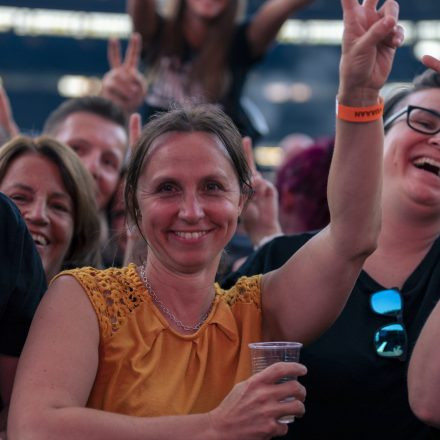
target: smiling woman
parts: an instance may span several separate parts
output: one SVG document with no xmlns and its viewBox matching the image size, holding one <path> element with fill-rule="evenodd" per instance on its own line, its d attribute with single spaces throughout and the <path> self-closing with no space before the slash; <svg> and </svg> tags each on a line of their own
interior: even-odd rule
<svg viewBox="0 0 440 440">
<path fill-rule="evenodd" d="M 33 139 L 21 136 L 12 140 L 0 148 L 0 191 L 9 196 L 18 206 L 40 254 L 47 279 L 51 279 L 62 269 L 87 265 L 99 265 L 99 220 L 94 195 L 94 186 L 93 181 L 75 153 L 68 147 L 48 137 Z"/>
<path fill-rule="evenodd" d="M 296 380 L 281 381 L 284 376 L 299 377 L 306 373 L 305 367 L 295 362 L 279 362 L 252 376 L 248 343 L 263 340 L 295 340 L 306 343 L 317 337 L 335 321 L 367 256 L 374 250 L 380 226 L 379 196 L 381 192 L 383 132 L 380 115 L 366 124 L 338 119 L 334 155 L 328 184 L 331 225 L 320 232 L 280 268 L 270 273 L 241 278 L 229 291 L 214 283 L 220 257 L 236 228 L 238 218 L 251 193 L 252 174 L 245 155 L 239 130 L 222 110 L 209 104 L 174 109 L 151 119 L 144 128 L 130 160 L 125 189 L 127 212 L 148 245 L 148 257 L 144 264 L 101 270 L 88 267 L 61 272 L 52 282 L 37 311 L 19 366 L 12 396 L 8 432 L 11 439 L 96 438 L 136 440 L 165 438 L 198 439 L 262 440 L 286 434 L 288 428 L 277 420 L 286 414 L 300 416 L 304 413 L 305 388 Z M 401 29 L 397 25 L 398 3 L 387 0 L 379 12 L 374 1 L 343 0 L 345 28 L 341 64 L 341 80 L 338 98 L 342 105 L 377 107 L 379 92 L 389 73 L 396 47 L 402 43 Z"/>
</svg>

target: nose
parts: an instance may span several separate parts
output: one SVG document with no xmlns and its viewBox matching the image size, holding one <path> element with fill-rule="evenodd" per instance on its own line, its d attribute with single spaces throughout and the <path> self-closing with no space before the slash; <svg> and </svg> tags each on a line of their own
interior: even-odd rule
<svg viewBox="0 0 440 440">
<path fill-rule="evenodd" d="M 440 132 L 434 134 L 429 137 L 429 144 L 433 145 L 437 147 L 440 147 Z"/>
<path fill-rule="evenodd" d="M 48 208 L 45 200 L 36 200 L 25 208 L 25 212 L 23 212 L 23 216 L 25 220 L 29 221 L 34 224 L 45 225 L 49 224 Z"/>
<path fill-rule="evenodd" d="M 85 157 L 81 157 L 81 159 L 84 165 L 96 182 L 99 179 L 100 175 L 101 168 L 100 159 L 98 155 L 96 154 L 89 154 L 89 155 Z"/>
<path fill-rule="evenodd" d="M 179 218 L 188 222 L 194 223 L 200 220 L 204 215 L 204 209 L 202 204 L 197 194 L 187 193 L 182 198 L 179 209 Z"/>
</svg>

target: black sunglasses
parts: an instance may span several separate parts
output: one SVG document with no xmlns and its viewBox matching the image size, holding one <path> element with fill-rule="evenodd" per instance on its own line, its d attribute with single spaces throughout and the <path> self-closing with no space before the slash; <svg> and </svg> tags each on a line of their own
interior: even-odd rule
<svg viewBox="0 0 440 440">
<path fill-rule="evenodd" d="M 403 301 L 402 296 L 398 289 L 394 288 L 375 292 L 370 295 L 370 305 L 372 310 L 379 315 L 395 317 L 398 322 L 393 324 L 388 324 L 383 326 L 376 331 L 374 335 L 374 344 L 376 352 L 379 356 L 389 358 L 395 358 L 405 362 L 407 355 L 407 334 L 403 322 L 402 314 L 403 310 Z"/>
<path fill-rule="evenodd" d="M 386 129 L 398 118 L 406 113 L 406 124 L 413 130 L 423 134 L 434 135 L 440 132 L 440 113 L 433 110 L 422 107 L 409 105 L 387 118 L 384 123 L 384 129 Z"/>
</svg>

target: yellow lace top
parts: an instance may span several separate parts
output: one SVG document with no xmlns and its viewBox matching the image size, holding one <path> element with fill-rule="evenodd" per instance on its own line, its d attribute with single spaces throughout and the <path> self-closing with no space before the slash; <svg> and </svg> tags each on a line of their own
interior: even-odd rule
<svg viewBox="0 0 440 440">
<path fill-rule="evenodd" d="M 233 288 L 225 291 L 215 284 L 216 293 L 213 307 L 208 317 L 199 330 L 193 334 L 181 334 L 173 330 L 152 301 L 133 264 L 121 269 L 115 268 L 100 270 L 89 268 L 78 269 L 61 272 L 74 276 L 82 286 L 90 300 L 98 318 L 100 332 L 99 365 L 95 381 L 88 402 L 89 407 L 136 416 L 153 416 L 207 412 L 219 404 L 236 383 L 250 376 L 250 359 L 248 343 L 261 340 L 261 325 L 260 276 L 242 277 Z"/>
</svg>

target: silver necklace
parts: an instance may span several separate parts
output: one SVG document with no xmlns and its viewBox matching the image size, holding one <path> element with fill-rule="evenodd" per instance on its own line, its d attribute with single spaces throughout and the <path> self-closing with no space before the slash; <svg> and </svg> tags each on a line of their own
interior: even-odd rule
<svg viewBox="0 0 440 440">
<path fill-rule="evenodd" d="M 207 318 L 211 311 L 213 306 L 215 297 L 214 297 L 208 310 L 196 324 L 191 326 L 185 324 L 175 316 L 171 310 L 167 308 L 157 295 L 149 282 L 145 272 L 145 262 L 140 268 L 141 277 L 147 289 L 150 296 L 155 304 L 160 308 L 162 312 L 172 320 L 177 326 L 181 328 L 185 331 L 197 331 L 203 324 Z"/>
</svg>

